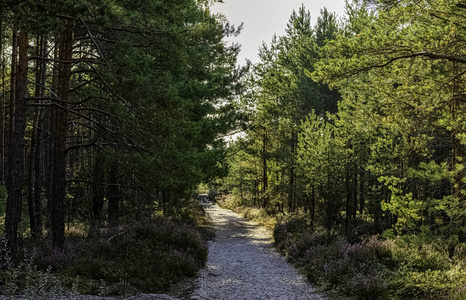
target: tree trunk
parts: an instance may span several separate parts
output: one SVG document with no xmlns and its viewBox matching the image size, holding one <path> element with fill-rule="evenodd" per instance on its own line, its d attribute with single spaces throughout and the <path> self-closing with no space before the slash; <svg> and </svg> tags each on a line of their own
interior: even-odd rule
<svg viewBox="0 0 466 300">
<path fill-rule="evenodd" d="M 350 170 L 349 172 L 350 167 L 350 163 L 348 161 L 345 166 L 346 170 L 346 201 L 345 228 L 345 233 L 347 237 L 349 236 L 350 232 L 350 226 L 352 213 L 350 212 L 352 211 L 351 204 L 350 180 Z"/>
<path fill-rule="evenodd" d="M 93 221 L 94 225 L 99 225 L 102 221 L 102 213 L 105 195 L 105 189 L 102 183 L 105 182 L 105 171 L 103 167 L 104 162 L 103 153 L 97 152 L 95 158 L 93 172 L 93 180 L 95 184 L 91 186 L 92 188 L 92 194 L 93 216 Z"/>
<path fill-rule="evenodd" d="M 31 140 L 31 149 L 28 164 L 28 198 L 30 222 L 31 232 L 33 237 L 40 237 L 42 234 L 42 204 L 41 200 L 42 190 L 42 166 L 41 162 L 43 155 L 43 147 L 42 143 L 43 135 L 42 131 L 43 119 L 43 107 L 37 106 Z M 46 65 L 44 60 L 37 60 L 36 69 L 36 81 L 35 98 L 40 99 L 45 97 L 46 71 Z M 38 36 L 37 41 L 37 46 L 38 50 L 37 55 L 40 57 L 45 57 L 47 52 L 46 39 L 44 36 Z M 42 104 L 44 100 L 37 100 L 37 104 Z"/>
<path fill-rule="evenodd" d="M 313 185 L 312 189 L 311 206 L 310 211 L 310 215 L 311 219 L 310 224 L 311 228 L 313 228 L 315 217 L 316 205 L 315 188 Z"/>
<path fill-rule="evenodd" d="M 6 155 L 5 151 L 6 139 L 5 135 L 6 133 L 6 98 L 6 86 L 5 81 L 6 69 L 5 64 L 6 66 L 5 56 L 4 52 L 3 39 L 0 39 L 0 64 L 1 68 L 0 73 L 2 85 L 1 91 L 4 96 L 0 98 L 0 127 L 1 125 L 0 132 L 0 140 L 1 144 L 0 151 L 0 181 L 2 184 L 5 180 L 5 160 Z M 0 36 L 4 36 L 3 31 L 3 21 L 0 17 Z M 3 9 L 4 8 L 0 7 L 0 16 L 4 16 L 3 15 Z"/>
<path fill-rule="evenodd" d="M 360 169 L 359 172 L 359 186 L 358 193 L 359 207 L 359 211 L 361 217 L 364 213 L 365 204 L 364 189 L 365 177 L 365 173 L 363 169 Z"/>
<path fill-rule="evenodd" d="M 162 202 L 163 215 L 165 216 L 168 215 L 168 203 L 169 199 L 168 191 L 164 190 L 163 190 L 161 194 L 162 198 L 161 200 Z"/>
<path fill-rule="evenodd" d="M 9 250 L 12 255 L 17 254 L 17 242 L 19 225 L 21 217 L 22 199 L 22 181 L 24 173 L 24 137 L 26 125 L 26 121 L 27 101 L 26 103 L 27 89 L 28 59 L 27 49 L 28 45 L 28 33 L 22 29 L 19 34 L 19 49 L 18 72 L 16 79 L 16 83 L 14 109 L 13 131 L 11 137 L 9 169 L 9 178 L 7 186 L 8 192 L 5 225 L 5 234 Z M 13 62 L 16 60 L 13 56 Z"/>
<path fill-rule="evenodd" d="M 72 20 L 67 20 L 65 29 L 61 38 L 59 52 L 59 57 L 62 62 L 58 82 L 58 93 L 59 100 L 54 109 L 54 160 L 51 195 L 51 222 L 53 241 L 53 246 L 63 249 L 65 240 L 64 236 L 65 230 L 65 209 L 67 156 L 66 149 L 66 139 L 68 131 L 68 118 L 67 103 L 69 99 L 71 73 L 72 63 L 73 30 L 74 24 Z"/>
<path fill-rule="evenodd" d="M 118 226 L 119 210 L 120 194 L 120 190 L 118 186 L 117 167 L 116 163 L 112 163 L 110 167 L 109 173 L 108 175 L 109 185 L 107 193 L 108 193 L 108 221 L 111 226 Z"/>
<path fill-rule="evenodd" d="M 351 194 L 353 202 L 352 209 L 352 219 L 354 223 L 353 225 L 356 225 L 357 219 L 358 203 L 358 189 L 359 185 L 358 180 L 358 166 L 356 160 L 353 165 L 353 182 Z"/>
<path fill-rule="evenodd" d="M 262 163 L 263 167 L 262 172 L 262 179 L 263 187 L 262 185 L 263 191 L 263 205 L 261 205 L 265 208 L 267 208 L 268 204 L 268 198 L 267 194 L 268 186 L 267 167 L 267 159 L 266 155 L 267 147 L 266 139 L 266 135 L 265 132 L 263 136 L 262 159 Z"/>
<path fill-rule="evenodd" d="M 297 139 L 295 131 L 293 130 L 292 134 L 291 143 L 291 155 L 290 176 L 290 182 L 289 184 L 290 186 L 288 198 L 288 208 L 289 212 L 293 212 L 296 207 L 295 198 L 295 164 L 294 164 L 296 153 L 297 143 Z"/>
<path fill-rule="evenodd" d="M 9 153 L 11 149 L 13 129 L 14 115 L 14 110 L 17 94 L 16 88 L 17 82 L 18 70 L 18 28 L 16 20 L 13 26 L 11 58 L 10 86 L 10 98 L 9 103 L 5 106 L 8 108 L 7 117 L 8 121 L 6 122 L 8 127 L 6 130 L 6 138 L 5 145 L 10 145 L 10 147 L 6 147 L 6 155 L 7 159 L 6 164 L 6 172 L 5 176 L 6 186 L 8 187 L 10 179 L 11 179 L 10 174 L 10 163 L 11 157 L 9 157 Z"/>
<path fill-rule="evenodd" d="M 36 140 L 34 156 L 34 172 L 35 176 L 34 183 L 34 193 L 33 198 L 35 211 L 34 213 L 36 217 L 37 235 L 42 236 L 43 219 L 42 221 L 42 199 L 44 183 L 43 172 L 44 174 L 44 129 L 46 128 L 44 107 L 40 106 L 38 108 L 36 119 L 37 119 L 36 126 Z M 41 60 L 39 71 L 39 78 L 38 82 L 40 86 L 37 96 L 40 98 L 45 98 L 46 87 L 46 62 Z M 47 38 L 42 35 L 41 44 L 41 52 L 43 57 L 47 56 Z M 44 100 L 39 100 L 40 104 L 44 103 Z"/>
<path fill-rule="evenodd" d="M 52 209 L 52 186 L 55 167 L 55 145 L 54 147 L 55 139 L 54 133 L 55 119 L 55 107 L 52 107 L 43 111 L 45 115 L 44 122 L 44 128 L 46 128 L 48 133 L 44 137 L 44 147 L 45 151 L 44 156 L 44 166 L 43 164 L 44 172 L 44 193 L 47 200 L 47 210 L 46 227 L 52 231 L 51 225 Z M 56 90 L 57 92 L 59 89 L 59 81 L 60 73 L 58 60 L 59 58 L 59 42 L 56 42 L 54 46 L 54 50 L 53 59 L 54 57 L 52 80 L 50 98 L 57 98 Z"/>
</svg>

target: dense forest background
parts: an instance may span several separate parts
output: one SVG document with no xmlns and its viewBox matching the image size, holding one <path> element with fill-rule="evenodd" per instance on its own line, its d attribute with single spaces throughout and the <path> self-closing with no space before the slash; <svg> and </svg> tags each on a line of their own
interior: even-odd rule
<svg viewBox="0 0 466 300">
<path fill-rule="evenodd" d="M 238 34 L 240 29 L 229 25 L 222 16 L 210 13 L 211 1 L 195 0 L 88 1 L 4 0 L 0 2 L 0 180 L 2 184 L 0 206 L 2 241 L 2 271 L 24 260 L 26 248 L 35 264 L 51 264 L 54 271 L 62 271 L 72 265 L 77 267 L 68 274 L 128 283 L 156 291 L 182 275 L 193 275 L 206 260 L 206 249 L 196 233 L 184 225 L 170 222 L 192 222 L 191 196 L 199 184 L 226 172 L 218 163 L 224 156 L 226 143 L 221 138 L 240 124 L 234 99 L 241 91 L 241 78 L 247 69 L 235 66 L 239 45 L 227 45 L 222 38 Z M 4 289 L 14 284 L 11 274 L 2 273 L 0 284 Z M 136 265 L 157 267 L 150 279 L 144 277 L 148 270 L 137 271 Z M 95 238 L 94 245 L 69 244 L 84 238 Z M 105 239 L 117 244 L 105 249 Z M 112 238 L 123 232 L 127 240 Z M 124 266 L 124 260 L 130 258 L 137 261 Z M 119 261 L 119 265 L 109 266 L 109 261 Z M 160 257 L 161 261 L 151 262 L 151 258 Z M 155 278 L 160 282 L 144 283 Z M 163 259 L 171 257 L 165 267 Z M 138 222 L 150 222 L 140 226 Z"/>
<path fill-rule="evenodd" d="M 466 5 L 464 1 L 389 0 L 385 1 L 348 1 L 345 16 L 341 19 L 323 9 L 314 26 L 309 13 L 304 6 L 296 10 L 291 16 L 284 36 L 275 36 L 271 44 L 264 44 L 259 51 L 261 61 L 252 67 L 248 77 L 248 90 L 241 98 L 241 112 L 247 116 L 248 128 L 230 148 L 230 175 L 218 184 L 234 197 L 227 197 L 224 204 L 228 207 L 242 207 L 246 213 L 259 219 L 268 215 L 283 222 L 276 227 L 276 240 L 280 249 L 296 264 L 303 267 L 311 280 L 329 287 L 336 287 L 360 298 L 374 299 L 391 293 L 410 298 L 428 294 L 437 298 L 464 288 L 464 250 L 466 239 L 465 139 L 466 61 L 465 43 Z"/>
<path fill-rule="evenodd" d="M 101 3 L 68 1 L 3 1 L 1 7 L 1 89 L 2 93 L 1 138 L 1 181 L 6 183 L 8 194 L 6 206 L 6 238 L 11 249 L 15 249 L 18 233 L 26 230 L 20 226 L 23 197 L 27 202 L 30 232 L 31 236 L 42 236 L 44 226 L 51 229 L 54 245 L 63 248 L 65 225 L 77 219 L 89 220 L 98 224 L 104 222 L 117 223 L 120 217 L 138 217 L 160 211 L 170 215 L 183 207 L 182 201 L 190 198 L 190 193 L 200 182 L 220 173 L 216 163 L 223 155 L 224 143 L 218 135 L 225 134 L 235 126 L 237 117 L 234 111 L 232 98 L 239 90 L 242 70 L 234 65 L 239 46 L 226 46 L 222 39 L 225 35 L 238 34 L 237 30 L 210 14 L 207 3 L 192 1 L 105 1 Z"/>
<path fill-rule="evenodd" d="M 465 179 L 463 158 L 465 150 L 464 104 L 465 98 L 464 5 L 458 1 L 383 1 L 374 3 L 348 3 L 346 17 L 339 21 L 335 15 L 323 10 L 315 26 L 311 26 L 311 17 L 304 7 L 292 13 L 285 36 L 276 36 L 270 45 L 264 44 L 260 51 L 261 62 L 253 67 L 249 77 L 250 89 L 241 97 L 242 111 L 248 118 L 248 130 L 232 145 L 231 172 L 226 182 L 239 202 L 264 208 L 271 213 L 295 212 L 301 209 L 309 213 L 311 222 L 321 225 L 329 230 L 338 229 L 348 235 L 364 223 L 375 233 L 381 233 L 386 229 L 393 229 L 392 234 L 421 232 L 449 240 L 453 244 L 465 241 Z"/>
<path fill-rule="evenodd" d="M 113 0 L 91 1 L 3 0 L 0 4 L 0 159 L 0 180 L 1 184 L 0 216 L 4 216 L 2 268 L 24 258 L 23 249 L 42 248 L 32 256 L 36 264 L 48 265 L 69 275 L 92 274 L 91 279 L 145 278 L 107 265 L 103 267 L 90 257 L 99 253 L 102 262 L 134 252 L 139 259 L 149 254 L 135 251 L 130 245 L 148 234 L 160 248 L 144 245 L 144 251 L 168 251 L 159 258 L 174 257 L 166 262 L 166 270 L 190 269 L 169 276 L 194 275 L 206 258 L 206 248 L 198 234 L 186 227 L 197 210 L 193 196 L 199 183 L 207 183 L 229 196 L 220 201 L 230 207 L 254 207 L 261 216 L 274 218 L 277 246 L 295 263 L 305 269 L 310 280 L 360 298 L 464 295 L 466 281 L 466 171 L 464 167 L 466 136 L 465 115 L 466 91 L 466 3 L 462 0 L 394 0 L 348 1 L 343 19 L 323 9 L 314 26 L 304 5 L 292 13 L 284 36 L 277 36 L 259 49 L 260 63 L 239 68 L 235 63 L 240 45 L 227 45 L 222 38 L 240 33 L 241 27 L 232 26 L 220 15 L 212 15 L 209 0 Z M 155 282 L 131 282 L 137 288 L 164 288 L 172 280 Z M 77 242 L 96 238 L 94 246 Z M 234 133 L 236 137 L 227 144 L 225 137 Z M 79 256 L 93 248 L 86 260 Z"/>
</svg>

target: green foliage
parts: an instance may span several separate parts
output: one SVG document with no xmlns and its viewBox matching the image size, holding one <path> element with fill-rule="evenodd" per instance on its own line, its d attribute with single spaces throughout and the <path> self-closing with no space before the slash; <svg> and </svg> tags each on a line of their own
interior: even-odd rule
<svg viewBox="0 0 466 300">
<path fill-rule="evenodd" d="M 306 188 L 305 178 L 299 169 L 298 154 L 298 138 L 302 130 L 299 125 L 313 109 L 321 117 L 328 111 L 336 111 L 336 105 L 340 94 L 329 90 L 327 85 L 310 80 L 306 75 L 314 70 L 313 64 L 319 59 L 318 50 L 328 39 L 332 39 L 338 31 L 336 17 L 324 10 L 315 29 L 311 24 L 311 16 L 303 6 L 291 14 L 284 36 L 275 36 L 270 45 L 264 44 L 259 51 L 261 62 L 254 66 L 249 81 L 249 90 L 240 102 L 250 121 L 249 127 L 242 139 L 238 140 L 231 149 L 235 156 L 230 159 L 230 177 L 225 181 L 240 204 L 263 208 L 270 213 L 281 213 L 295 210 L 307 200 L 309 192 Z"/>
<path fill-rule="evenodd" d="M 310 17 L 303 7 L 292 14 L 284 37 L 275 37 L 270 45 L 264 45 L 260 50 L 261 62 L 254 67 L 251 90 L 245 98 L 252 122 L 244 138 L 234 145 L 230 176 L 227 183 L 236 199 L 232 204 L 256 206 L 274 214 L 304 212 L 307 216 L 288 220 L 276 227 L 275 234 L 278 247 L 290 260 L 303 267 L 311 280 L 329 288 L 337 288 L 360 299 L 391 297 L 462 297 L 465 287 L 461 249 L 466 241 L 466 174 L 464 166 L 466 129 L 464 93 L 466 86 L 465 3 L 459 0 L 425 1 L 354 1 L 347 2 L 346 18 L 339 25 L 335 16 L 323 10 L 314 29 L 309 24 Z M 367 237 L 382 234 L 387 240 Z"/>
<path fill-rule="evenodd" d="M 337 212 L 340 211 L 343 204 L 344 194 L 344 179 L 346 151 L 345 150 L 345 140 L 342 139 L 335 126 L 321 117 L 311 113 L 306 120 L 302 122 L 301 127 L 302 134 L 299 136 L 298 147 L 298 151 L 300 170 L 307 183 L 307 190 L 314 195 L 314 207 L 320 207 L 326 216 L 321 220 L 329 230 L 335 225 Z"/>
<path fill-rule="evenodd" d="M 412 1 L 406 0 L 394 5 L 379 3 L 370 5 L 370 10 L 364 1 L 354 1 L 347 6 L 347 18 L 343 32 L 321 49 L 326 58 L 316 63 L 313 78 L 322 80 L 338 87 L 343 96 L 336 124 L 352 149 L 351 155 L 365 172 L 365 178 L 372 178 L 364 185 L 377 193 L 364 196 L 374 208 L 381 203 L 386 215 L 388 226 L 395 225 L 400 232 L 406 230 L 418 232 L 422 226 L 426 226 L 436 235 L 450 237 L 461 236 L 464 242 L 464 214 L 462 186 L 464 175 L 461 159 L 465 148 L 459 137 L 463 131 L 462 113 L 465 107 L 457 101 L 464 88 L 464 51 L 456 48 L 463 44 L 464 27 L 458 26 L 465 18 L 456 14 L 457 9 L 463 10 L 457 1 Z M 375 222 L 379 224 L 380 208 L 370 210 Z"/>
</svg>

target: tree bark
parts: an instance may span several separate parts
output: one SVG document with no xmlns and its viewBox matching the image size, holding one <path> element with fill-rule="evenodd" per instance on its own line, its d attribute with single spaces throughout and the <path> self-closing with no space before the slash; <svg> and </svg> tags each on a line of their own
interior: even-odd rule
<svg viewBox="0 0 466 300">
<path fill-rule="evenodd" d="M 30 220 L 31 232 L 34 238 L 42 236 L 42 228 L 43 224 L 42 219 L 42 207 L 43 169 L 42 165 L 44 146 L 43 148 L 44 109 L 42 106 L 38 106 L 36 110 L 36 114 L 34 122 L 33 134 L 31 140 L 31 151 L 29 159 L 28 171 L 29 183 L 29 191 L 28 196 Z M 36 69 L 36 82 L 35 97 L 40 99 L 45 97 L 46 73 L 46 62 L 42 60 L 37 60 Z M 47 56 L 47 46 L 46 37 L 42 35 L 43 36 L 38 36 L 37 49 L 38 47 L 38 56 L 43 57 Z M 43 103 L 43 100 L 38 100 L 39 104 Z"/>
<path fill-rule="evenodd" d="M 263 191 L 263 203 L 262 207 L 267 208 L 268 204 L 268 197 L 267 193 L 268 187 L 267 166 L 267 158 L 266 154 L 267 148 L 267 138 L 265 132 L 263 135 L 262 156 L 262 179 L 263 187 L 262 185 Z"/>
<path fill-rule="evenodd" d="M 8 108 L 8 127 L 6 131 L 6 145 L 11 145 L 6 150 L 6 155 L 7 159 L 11 147 L 13 131 L 14 114 L 14 110 L 17 94 L 16 90 L 18 71 L 18 28 L 16 20 L 13 26 L 12 43 L 11 69 L 10 88 L 10 100 L 7 106 Z M 10 164 L 9 160 L 12 158 L 8 158 L 6 164 L 7 164 L 5 177 L 7 186 L 9 185 L 10 175 Z"/>
<path fill-rule="evenodd" d="M 349 236 L 350 232 L 350 227 L 352 212 L 351 204 L 352 204 L 351 200 L 351 196 L 350 185 L 351 187 L 350 180 L 350 163 L 347 161 L 345 168 L 346 168 L 346 180 L 345 178 L 346 186 L 346 206 L 345 211 L 346 209 L 345 220 L 345 233 L 347 237 Z"/>
<path fill-rule="evenodd" d="M 17 253 L 17 245 L 19 225 L 21 219 L 22 197 L 22 181 L 24 173 L 24 137 L 26 125 L 26 121 L 27 101 L 26 103 L 27 89 L 28 59 L 27 49 L 28 47 L 28 34 L 23 28 L 19 34 L 19 48 L 18 71 L 16 79 L 14 110 L 13 130 L 11 136 L 9 168 L 9 178 L 7 186 L 8 192 L 5 225 L 5 233 L 7 244 L 11 254 L 14 255 Z"/>
<path fill-rule="evenodd" d="M 99 184 L 95 184 L 91 186 L 92 188 L 92 194 L 93 216 L 93 221 L 94 225 L 100 225 L 102 221 L 102 213 L 105 195 L 105 189 L 103 185 Z M 93 178 L 95 183 L 101 183 L 105 182 L 105 171 L 103 167 L 104 161 L 102 152 L 95 153 L 95 158 L 93 172 Z"/>
<path fill-rule="evenodd" d="M 289 212 L 293 212 L 296 208 L 295 189 L 295 176 L 296 178 L 295 169 L 295 160 L 297 144 L 297 138 L 295 130 L 292 131 L 291 144 L 291 157 L 290 174 L 290 182 L 289 184 L 290 186 L 288 198 L 288 208 Z"/>
<path fill-rule="evenodd" d="M 364 191 L 365 173 L 363 169 L 361 168 L 360 167 L 359 174 L 359 187 L 358 192 L 359 210 L 360 215 L 361 217 L 364 213 L 365 203 Z"/>
<path fill-rule="evenodd" d="M 108 221 L 111 226 L 117 226 L 118 224 L 119 213 L 120 191 L 118 186 L 117 167 L 116 163 L 112 163 L 110 167 L 109 173 L 108 175 L 109 185 L 107 193 L 108 193 Z"/>
<path fill-rule="evenodd" d="M 54 147 L 55 139 L 54 133 L 55 119 L 55 109 L 52 105 L 51 108 L 42 111 L 45 115 L 44 120 L 44 128 L 46 128 L 48 133 L 44 137 L 44 166 L 43 164 L 44 172 L 44 193 L 47 200 L 47 210 L 46 227 L 52 231 L 51 225 L 52 209 L 52 186 L 55 167 L 55 145 Z M 57 61 L 59 56 L 59 42 L 56 42 L 54 46 L 54 52 L 53 56 L 54 60 L 53 65 L 53 70 L 51 87 L 52 93 L 50 93 L 51 98 L 57 97 L 56 91 L 59 91 L 59 80 L 60 74 L 59 65 Z"/>
<path fill-rule="evenodd" d="M 0 39 L 0 60 L 1 60 L 0 64 L 1 68 L 0 73 L 1 71 L 2 91 L 2 95 L 5 95 L 5 96 L 0 98 L 0 140 L 1 144 L 0 151 L 0 182 L 4 183 L 5 179 L 5 162 L 4 160 L 6 156 L 5 153 L 5 147 L 6 143 L 5 142 L 6 124 L 6 90 L 5 81 L 6 69 L 5 64 L 6 66 L 5 56 L 4 52 L 3 39 Z M 0 36 L 3 36 L 3 21 L 0 17 Z M 3 16 L 3 8 L 0 7 L 0 16 Z"/>
<path fill-rule="evenodd" d="M 59 47 L 59 58 L 62 62 L 58 82 L 58 89 L 59 103 L 55 106 L 54 111 L 54 160 L 51 196 L 51 222 L 53 241 L 54 246 L 60 248 L 64 248 L 65 236 L 65 208 L 67 164 L 66 139 L 68 131 L 68 108 L 66 103 L 69 99 L 70 84 L 72 64 L 71 62 L 72 58 L 73 34 L 74 22 L 71 20 L 67 20 L 65 29 L 62 35 Z"/>
</svg>

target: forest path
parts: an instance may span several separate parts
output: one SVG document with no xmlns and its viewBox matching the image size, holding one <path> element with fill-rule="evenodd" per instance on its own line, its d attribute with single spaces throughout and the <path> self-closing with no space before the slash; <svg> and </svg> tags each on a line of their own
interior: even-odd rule
<svg viewBox="0 0 466 300">
<path fill-rule="evenodd" d="M 209 252 L 207 265 L 201 272 L 197 283 L 199 287 L 194 292 L 190 299 L 214 300 L 241 299 L 285 299 L 289 300 L 296 299 L 325 299 L 325 297 L 316 293 L 314 289 L 306 281 L 276 250 L 273 245 L 272 234 L 266 229 L 261 227 L 231 211 L 212 205 L 207 210 L 217 234 L 216 238 L 209 243 Z"/>
</svg>

